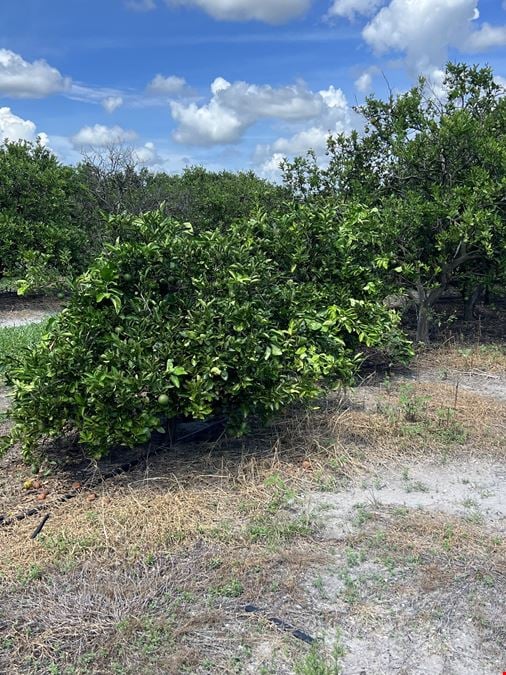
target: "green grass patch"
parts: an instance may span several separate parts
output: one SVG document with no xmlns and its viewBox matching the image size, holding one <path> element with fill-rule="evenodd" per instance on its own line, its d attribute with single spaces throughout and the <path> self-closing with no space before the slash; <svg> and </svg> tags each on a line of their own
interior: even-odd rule
<svg viewBox="0 0 506 675">
<path fill-rule="evenodd" d="M 38 343 L 43 335 L 47 330 L 48 320 L 21 326 L 9 327 L 0 328 L 0 373 L 4 370 L 5 362 L 21 350 L 34 345 Z"/>
</svg>

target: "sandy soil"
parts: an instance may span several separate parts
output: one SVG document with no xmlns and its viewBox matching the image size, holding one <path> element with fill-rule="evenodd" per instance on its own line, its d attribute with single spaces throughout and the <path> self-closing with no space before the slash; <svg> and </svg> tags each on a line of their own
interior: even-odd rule
<svg viewBox="0 0 506 675">
<path fill-rule="evenodd" d="M 20 326 L 39 322 L 57 313 L 61 308 L 61 302 L 50 299 L 41 299 L 37 298 L 31 299 L 18 298 L 14 296 L 0 298 L 0 328 L 9 327 Z"/>
</svg>

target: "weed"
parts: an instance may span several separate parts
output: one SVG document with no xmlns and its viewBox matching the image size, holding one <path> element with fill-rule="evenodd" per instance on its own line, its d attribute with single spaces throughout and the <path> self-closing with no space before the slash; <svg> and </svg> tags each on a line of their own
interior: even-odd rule
<svg viewBox="0 0 506 675">
<path fill-rule="evenodd" d="M 330 656 L 327 656 L 322 650 L 321 644 L 316 643 L 312 645 L 310 651 L 302 660 L 295 664 L 294 670 L 296 675 L 339 675 L 342 671 L 341 662 L 345 652 L 339 634 L 338 634 Z"/>
<path fill-rule="evenodd" d="M 279 474 L 273 474 L 264 481 L 264 486 L 274 488 L 275 493 L 266 508 L 272 513 L 276 513 L 280 509 L 289 505 L 294 500 L 296 495 L 294 491 L 288 487 L 286 483 Z"/>
<path fill-rule="evenodd" d="M 482 514 L 477 511 L 473 511 L 466 514 L 465 519 L 468 523 L 472 523 L 478 525 L 483 523 L 484 522 L 484 518 Z"/>
<path fill-rule="evenodd" d="M 357 580 L 352 577 L 348 569 L 344 569 L 341 573 L 340 577 L 344 584 L 344 601 L 349 604 L 353 604 L 357 602 L 359 598 L 359 590 Z"/>
<path fill-rule="evenodd" d="M 225 521 L 223 521 L 216 526 L 206 531 L 206 528 L 201 528 L 201 533 L 206 534 L 219 541 L 225 543 L 232 541 L 233 537 L 233 532 L 232 523 Z"/>
<path fill-rule="evenodd" d="M 414 391 L 414 385 L 410 384 L 405 384 L 400 387 L 399 396 L 399 402 L 400 408 L 405 420 L 408 422 L 415 422 L 421 419 L 425 415 L 427 404 L 430 399 L 428 396 L 424 396 L 416 395 Z"/>
<path fill-rule="evenodd" d="M 362 551 L 358 551 L 352 548 L 347 548 L 345 552 L 346 556 L 346 559 L 348 567 L 355 567 L 359 565 L 364 559 L 364 554 Z"/>
<path fill-rule="evenodd" d="M 312 529 L 307 519 L 303 517 L 299 517 L 293 520 L 286 522 L 282 522 L 269 516 L 263 515 L 252 520 L 248 526 L 246 532 L 248 537 L 253 541 L 261 541 L 273 545 L 289 541 L 299 536 L 309 535 Z"/>
<path fill-rule="evenodd" d="M 260 666 L 259 673 L 259 675 L 275 675 L 279 672 L 275 665 L 271 664 L 272 665 L 264 665 Z"/>
<path fill-rule="evenodd" d="M 36 564 L 32 564 L 27 570 L 21 569 L 19 570 L 16 578 L 22 585 L 26 585 L 33 581 L 40 579 L 42 577 L 43 571 L 41 567 Z"/>
<path fill-rule="evenodd" d="M 433 396 L 416 394 L 413 383 L 400 386 L 397 404 L 387 403 L 382 402 L 378 403 L 378 412 L 386 415 L 393 428 L 402 436 L 427 438 L 432 435 L 445 444 L 464 444 L 468 437 L 468 433 L 464 427 L 456 418 L 456 411 L 454 407 L 448 406 L 441 406 L 434 409 Z M 406 474 L 405 480 L 409 480 Z"/>
<path fill-rule="evenodd" d="M 430 491 L 430 489 L 428 485 L 420 481 L 409 482 L 405 489 L 407 493 L 419 492 L 423 492 L 426 493 Z"/>
<path fill-rule="evenodd" d="M 10 638 L 5 637 L 5 638 L 0 639 L 0 649 L 7 650 L 9 650 L 13 648 L 14 644 L 14 639 Z"/>
<path fill-rule="evenodd" d="M 202 662 L 201 664 L 202 668 L 203 668 L 209 671 L 214 672 L 214 670 L 213 670 L 216 666 L 216 664 L 210 659 L 209 658 L 205 658 Z"/>
<path fill-rule="evenodd" d="M 211 597 L 222 597 L 235 598 L 239 597 L 243 594 L 244 590 L 243 584 L 239 580 L 235 579 L 231 579 L 230 581 L 215 588 L 211 589 L 210 593 Z"/>
<path fill-rule="evenodd" d="M 148 566 L 152 566 L 155 564 L 156 560 L 156 558 L 154 554 L 152 553 L 148 553 L 145 558 L 145 564 Z"/>
<path fill-rule="evenodd" d="M 85 551 L 95 548 L 99 544 L 95 536 L 73 537 L 64 532 L 54 535 L 45 535 L 41 536 L 40 541 L 41 545 L 47 550 L 55 554 L 56 558 L 72 558 Z"/>
<path fill-rule="evenodd" d="M 353 520 L 353 524 L 357 526 L 361 526 L 368 522 L 371 519 L 372 515 L 364 504 L 357 504 L 354 506 L 355 512 L 355 516 Z"/>
<path fill-rule="evenodd" d="M 313 581 L 313 585 L 315 589 L 319 591 L 320 596 L 323 598 L 327 598 L 328 596 L 326 592 L 325 587 L 324 581 L 321 575 L 318 575 Z"/>
</svg>

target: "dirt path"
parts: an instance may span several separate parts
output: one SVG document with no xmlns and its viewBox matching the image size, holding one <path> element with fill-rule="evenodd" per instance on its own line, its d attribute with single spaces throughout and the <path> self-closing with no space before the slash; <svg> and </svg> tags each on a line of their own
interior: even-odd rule
<svg viewBox="0 0 506 675">
<path fill-rule="evenodd" d="M 333 560 L 324 567 L 313 571 L 312 587 L 308 587 L 317 613 L 338 614 L 341 640 L 345 652 L 341 664 L 343 674 L 373 673 L 379 675 L 418 673 L 441 675 L 465 672 L 488 675 L 503 671 L 506 662 L 504 617 L 506 586 L 504 559 L 493 562 L 495 548 L 506 534 L 506 463 L 477 457 L 455 462 L 421 462 L 390 466 L 362 477 L 339 492 L 308 494 L 306 506 L 310 513 L 320 515 L 322 525 L 320 544 Z M 331 643 L 336 638 L 326 632 Z"/>
<path fill-rule="evenodd" d="M 455 385 L 457 384 L 464 389 L 470 391 L 502 401 L 506 401 L 506 375 L 481 372 L 481 371 L 464 373 L 456 371 L 450 371 L 442 376 L 440 371 L 429 369 L 415 374 L 413 378 L 426 383 L 446 381 Z"/>
<path fill-rule="evenodd" d="M 57 313 L 61 308 L 61 302 L 50 299 L 39 298 L 29 299 L 19 298 L 14 296 L 0 298 L 0 328 L 20 326 L 40 322 L 49 317 Z"/>
<path fill-rule="evenodd" d="M 309 493 L 306 499 L 306 510 L 321 518 L 321 545 L 333 559 L 331 563 L 313 571 L 312 587 L 308 586 L 317 613 L 338 617 L 343 655 L 340 664 L 344 675 L 367 673 L 382 675 L 415 673 L 437 675 L 468 673 L 490 675 L 503 671 L 506 666 L 506 563 L 504 559 L 506 527 L 506 441 L 503 435 L 503 451 L 490 456 L 482 446 L 451 459 L 444 454 L 423 458 L 388 461 L 358 476 L 338 491 Z M 498 402 L 506 401 L 506 376 L 452 373 L 443 380 Z M 396 379 L 398 383 L 441 383 L 440 373 L 431 370 Z M 364 397 L 370 410 L 374 409 L 375 399 L 369 390 Z M 327 631 L 327 640 L 335 644 L 336 638 Z"/>
<path fill-rule="evenodd" d="M 490 529 L 506 535 L 506 464 L 502 462 L 492 462 L 484 457 L 454 462 L 410 462 L 403 465 L 382 467 L 380 471 L 364 476 L 341 491 L 332 494 L 315 493 L 308 496 L 308 506 L 314 505 L 327 512 L 325 536 L 329 538 L 341 538 L 351 531 L 357 508 L 363 504 L 366 508 L 389 507 L 422 510 L 428 513 L 445 514 L 486 525 Z"/>
</svg>

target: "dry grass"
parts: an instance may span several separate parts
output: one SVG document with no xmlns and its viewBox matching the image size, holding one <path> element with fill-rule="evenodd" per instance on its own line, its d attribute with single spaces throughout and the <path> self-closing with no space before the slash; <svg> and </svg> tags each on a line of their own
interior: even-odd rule
<svg viewBox="0 0 506 675">
<path fill-rule="evenodd" d="M 327 410 L 313 413 L 288 415 L 273 428 L 241 441 L 223 440 L 217 443 L 183 447 L 154 456 L 129 473 L 101 482 L 99 466 L 91 468 L 81 490 L 74 499 L 61 503 L 57 500 L 70 489 L 77 474 L 69 467 L 64 473 L 42 480 L 42 488 L 27 491 L 23 489 L 23 480 L 29 477 L 29 471 L 9 457 L 5 461 L 15 465 L 10 474 L 16 476 L 15 487 L 9 490 L 11 512 L 36 506 L 40 489 L 50 489 L 39 518 L 34 517 L 0 528 L 0 547 L 5 553 L 0 559 L 0 574 L 4 579 L 21 576 L 35 566 L 42 569 L 51 564 L 68 564 L 93 555 L 98 560 L 132 560 L 156 550 L 176 550 L 198 540 L 235 539 L 239 545 L 244 543 L 245 532 L 251 524 L 266 521 L 269 536 L 274 540 L 290 529 L 293 513 L 289 508 L 295 497 L 323 476 L 326 464 L 337 450 L 332 444 L 328 424 Z M 34 542 L 29 535 L 46 511 L 52 513 L 42 533 Z M 341 457 L 333 464 L 349 471 L 354 460 Z"/>
<path fill-rule="evenodd" d="M 379 461 L 393 461 L 409 453 L 450 452 L 468 451 L 503 455 L 505 449 L 504 440 L 506 432 L 506 404 L 475 394 L 453 385 L 437 382 L 428 383 L 398 381 L 377 387 L 357 390 L 357 404 L 353 405 L 336 419 L 335 430 L 339 441 L 345 446 L 352 444 L 367 450 L 366 456 L 368 463 Z"/>
<path fill-rule="evenodd" d="M 506 539 L 475 524 L 467 522 L 460 518 L 439 513 L 416 510 L 384 508 L 370 511 L 366 527 L 350 538 L 349 543 L 353 546 L 366 546 L 373 555 L 381 557 L 386 554 L 404 563 L 408 557 L 417 565 L 422 565 L 424 573 L 437 570 L 440 574 L 446 569 L 454 578 L 457 571 L 471 572 L 482 579 L 488 575 L 503 579 L 506 575 Z M 438 584 L 436 576 L 432 575 L 433 583 Z"/>
<path fill-rule="evenodd" d="M 315 489 L 331 489 L 376 465 L 439 451 L 495 453 L 504 451 L 504 431 L 506 427 L 506 406 L 442 383 L 408 385 L 396 383 L 387 386 L 361 389 L 356 396 L 364 396 L 368 403 L 361 408 L 355 404 L 344 406 L 342 400 L 330 400 L 312 412 L 294 411 L 278 421 L 275 427 L 241 441 L 228 441 L 183 448 L 151 458 L 145 466 L 100 484 L 98 466 L 88 477 L 86 488 L 73 500 L 60 504 L 57 497 L 66 492 L 76 477 L 72 471 L 44 481 L 51 491 L 45 503 L 51 514 L 42 534 L 34 541 L 29 537 L 40 518 L 31 518 L 0 529 L 0 546 L 5 552 L 0 560 L 0 574 L 5 578 L 21 576 L 31 569 L 78 561 L 91 554 L 102 560 L 132 560 L 164 547 L 187 546 L 197 539 L 234 538 L 239 542 L 248 524 L 275 514 L 281 526 L 288 526 L 289 512 L 286 508 L 296 495 Z M 25 493 L 21 482 L 30 474 L 23 468 L 9 494 L 12 511 L 36 505 L 37 490 Z M 90 493 L 97 498 L 89 503 Z"/>
<path fill-rule="evenodd" d="M 461 345 L 450 342 L 425 350 L 418 355 L 414 363 L 415 367 L 421 369 L 438 369 L 442 371 L 451 371 L 474 375 L 490 374 L 506 375 L 506 344 L 482 344 L 476 343 L 468 345 Z"/>
<path fill-rule="evenodd" d="M 305 546 L 274 553 L 257 546 L 246 549 L 234 545 L 198 542 L 178 553 L 162 554 L 134 565 L 103 566 L 92 560 L 61 575 L 44 577 L 25 586 L 22 592 L 3 594 L 1 607 L 9 613 L 10 625 L 3 634 L 4 641 L 13 641 L 9 654 L 11 673 L 38 672 L 36 663 L 50 664 L 58 661 L 59 673 L 72 664 L 78 673 L 96 672 L 147 673 L 214 672 L 232 673 L 238 672 L 231 656 L 236 655 L 240 646 L 251 648 L 268 637 L 275 641 L 282 637 L 272 633 L 272 626 L 263 623 L 257 617 L 245 613 L 243 607 L 248 602 L 255 602 L 259 596 L 273 608 L 279 595 L 294 596 L 307 565 L 317 564 L 318 557 Z M 211 669 L 197 669 L 203 653 Z"/>
<path fill-rule="evenodd" d="M 246 664 L 268 644 L 276 656 L 279 672 L 293 672 L 293 663 L 304 646 L 285 636 L 261 615 L 243 613 L 244 604 L 252 602 L 314 634 L 336 621 L 368 627 L 385 619 L 385 608 L 405 601 L 420 622 L 424 614 L 440 610 L 453 596 L 463 598 L 459 618 L 466 615 L 472 593 L 494 593 L 505 581 L 506 544 L 479 525 L 436 513 L 374 508 L 366 524 L 340 542 L 318 544 L 318 522 L 301 511 L 297 497 L 313 490 L 333 490 L 368 474 L 372 468 L 431 453 L 473 453 L 477 456 L 505 454 L 506 405 L 444 382 L 395 381 L 361 387 L 346 400 L 340 395 L 330 396 L 314 410 L 293 409 L 271 426 L 243 439 L 181 446 L 148 458 L 132 471 L 102 482 L 112 464 L 84 465 L 76 460 L 41 481 L 49 491 L 45 504 L 51 516 L 37 540 L 29 539 L 40 517 L 24 519 L 0 530 L 0 672 L 81 674 L 88 673 L 246 673 Z M 323 610 L 308 590 L 308 577 L 326 568 L 331 546 L 343 557 L 349 548 L 366 551 L 368 565 L 384 566 L 387 559 L 400 571 L 389 586 L 366 585 L 356 604 L 348 598 Z M 0 463 L 5 476 L 1 508 L 13 512 L 36 505 L 37 490 L 25 491 L 21 485 L 30 474 L 13 449 Z M 78 479 L 83 486 L 74 499 L 60 504 L 57 500 Z M 475 360 L 469 370 L 485 368 L 485 362 Z"/>
</svg>

